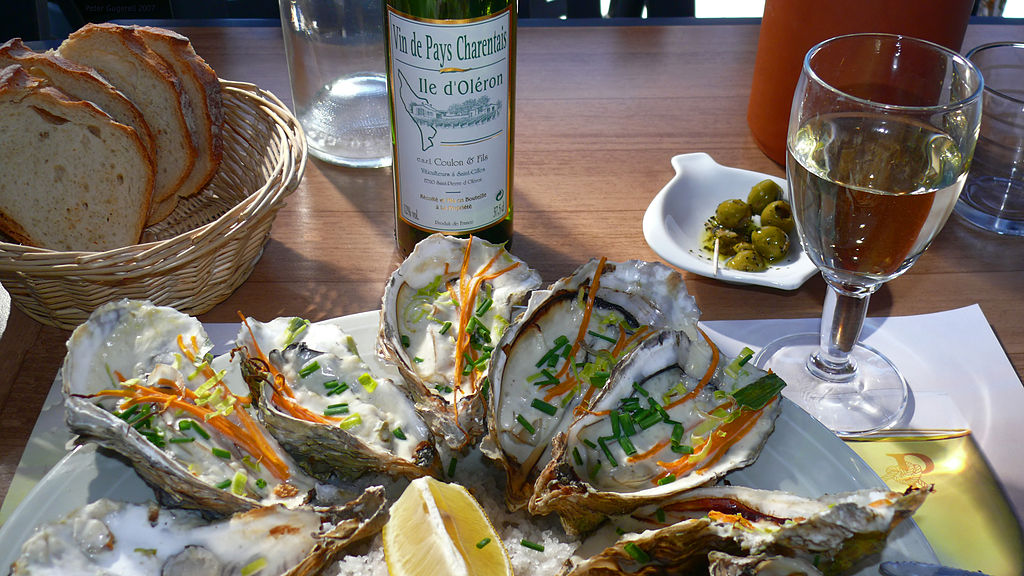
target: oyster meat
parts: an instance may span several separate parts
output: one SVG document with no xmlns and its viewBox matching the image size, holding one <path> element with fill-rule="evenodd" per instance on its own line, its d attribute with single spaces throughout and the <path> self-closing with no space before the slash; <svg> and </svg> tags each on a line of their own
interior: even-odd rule
<svg viewBox="0 0 1024 576">
<path fill-rule="evenodd" d="M 40 527 L 24 544 L 20 555 L 11 567 L 11 576 L 72 576 L 97 574 L 183 576 L 217 576 L 229 574 L 267 574 L 301 576 L 318 574 L 351 544 L 380 532 L 387 516 L 382 487 L 373 487 L 358 499 L 343 507 L 318 509 L 290 509 L 277 505 L 254 509 L 211 522 L 195 511 L 162 509 L 153 504 L 133 504 L 104 499 L 91 503 L 60 520 Z"/>
<path fill-rule="evenodd" d="M 557 512 L 570 535 L 589 532 L 608 516 L 628 513 L 636 508 L 661 501 L 671 495 L 715 481 L 732 470 L 753 463 L 767 439 L 781 410 L 780 392 L 785 385 L 779 377 L 748 364 L 750 350 L 729 362 L 712 342 L 692 321 L 681 330 L 662 330 L 653 334 L 615 365 L 603 390 L 590 406 L 555 441 L 551 460 L 538 477 L 528 509 L 536 515 Z"/>
<path fill-rule="evenodd" d="M 360 356 L 353 338 L 336 325 L 329 323 L 313 323 L 293 317 L 277 319 L 264 323 L 249 317 L 245 320 L 236 341 L 243 365 L 243 374 L 252 391 L 263 421 L 271 433 L 308 472 L 322 479 L 334 476 L 348 480 L 370 471 L 412 477 L 440 474 L 440 463 L 430 431 L 417 413 L 414 403 L 388 375 L 370 367 Z"/>
<path fill-rule="evenodd" d="M 900 522 L 914 513 L 924 501 L 930 489 L 911 489 L 904 493 L 870 489 L 809 499 L 786 493 L 741 487 L 715 486 L 696 489 L 636 510 L 631 515 L 614 517 L 611 523 L 583 542 L 564 574 L 573 576 L 627 574 L 655 575 L 708 573 L 709 553 L 714 550 L 735 556 L 778 555 L 796 558 L 811 564 L 827 576 L 843 574 L 883 549 L 889 534 Z"/>
<path fill-rule="evenodd" d="M 387 282 L 383 296 L 377 349 L 382 356 L 397 366 L 416 401 L 425 407 L 423 413 L 436 436 L 452 449 L 461 450 L 472 444 L 485 432 L 486 390 L 488 378 L 488 361 L 495 346 L 512 319 L 513 307 L 524 303 L 529 293 L 541 286 L 540 275 L 500 246 L 475 238 L 461 239 L 435 234 L 420 242 Z"/>
<path fill-rule="evenodd" d="M 578 411 L 586 411 L 605 385 L 613 368 L 621 358 L 659 328 L 677 328 L 692 324 L 700 314 L 680 274 L 657 262 L 629 261 L 622 264 L 594 258 L 567 277 L 555 282 L 549 289 L 532 294 L 527 309 L 505 333 L 493 353 L 490 370 L 492 389 L 488 418 L 490 434 L 480 449 L 503 464 L 507 473 L 507 504 L 514 509 L 522 507 L 529 500 L 535 479 L 550 458 L 553 437 L 567 429 Z"/>
<path fill-rule="evenodd" d="M 717 551 L 713 551 L 708 554 L 710 576 L 821 576 L 821 572 L 809 561 L 799 558 L 794 558 L 783 556 L 771 556 L 763 554 L 747 557 L 738 557 Z"/>
<path fill-rule="evenodd" d="M 157 307 L 148 302 L 124 300 L 103 305 L 72 333 L 62 371 L 62 385 L 68 427 L 86 441 L 91 441 L 124 455 L 165 505 L 195 508 L 219 516 L 278 502 L 295 505 L 306 502 L 316 482 L 301 471 L 292 459 L 245 408 L 249 397 L 231 390 L 226 382 L 227 368 L 215 369 L 225 361 L 211 357 L 212 345 L 199 321 L 168 307 Z"/>
</svg>

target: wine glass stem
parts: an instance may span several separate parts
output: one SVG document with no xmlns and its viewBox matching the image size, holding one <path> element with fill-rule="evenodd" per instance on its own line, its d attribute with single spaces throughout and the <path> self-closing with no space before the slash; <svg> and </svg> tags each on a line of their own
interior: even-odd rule
<svg viewBox="0 0 1024 576">
<path fill-rule="evenodd" d="M 827 282 L 828 287 L 822 316 L 820 332 L 820 348 L 808 358 L 807 367 L 816 377 L 833 382 L 841 382 L 850 380 L 856 376 L 857 367 L 850 354 L 859 339 L 866 315 L 871 292 L 851 293 L 840 289 Z"/>
</svg>

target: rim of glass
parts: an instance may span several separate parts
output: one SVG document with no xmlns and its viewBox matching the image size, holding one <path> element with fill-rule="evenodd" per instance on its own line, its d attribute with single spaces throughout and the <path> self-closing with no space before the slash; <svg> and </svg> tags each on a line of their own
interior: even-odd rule
<svg viewBox="0 0 1024 576">
<path fill-rule="evenodd" d="M 966 59 L 976 66 L 971 57 L 978 53 L 997 48 L 1005 48 L 1024 49 L 1024 43 L 1007 41 L 983 44 L 972 49 L 966 54 Z M 1024 100 L 1010 95 L 997 89 L 991 87 L 986 84 L 983 89 L 997 95 L 1002 98 L 1018 104 L 1024 105 Z"/>
<path fill-rule="evenodd" d="M 882 33 L 857 33 L 837 36 L 825 40 L 813 46 L 804 57 L 802 68 L 804 73 L 820 85 L 837 94 L 856 102 L 889 111 L 899 111 L 916 112 L 953 110 L 962 107 L 975 100 L 979 100 L 984 89 L 984 79 L 978 67 L 966 57 L 941 45 L 929 41 L 906 35 Z M 811 66 L 811 59 L 827 45 L 840 40 L 853 38 L 857 37 L 895 39 L 914 43 L 929 47 L 948 56 L 951 60 L 960 64 L 966 69 L 971 71 L 978 79 L 977 87 L 968 96 L 941 105 L 917 106 L 884 103 L 852 95 L 835 87 L 821 78 Z"/>
</svg>

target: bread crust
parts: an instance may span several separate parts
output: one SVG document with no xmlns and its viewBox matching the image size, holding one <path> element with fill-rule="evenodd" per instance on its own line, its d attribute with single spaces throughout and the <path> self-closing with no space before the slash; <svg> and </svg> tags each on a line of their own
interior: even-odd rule
<svg viewBox="0 0 1024 576">
<path fill-rule="evenodd" d="M 1 156 L 18 160 L 0 184 L 0 230 L 22 243 L 57 250 L 102 251 L 137 243 L 142 233 L 153 190 L 154 167 L 136 130 L 118 122 L 91 102 L 75 99 L 49 85 L 48 81 L 31 76 L 22 66 L 15 64 L 0 70 L 0 123 L 0 149 Z M 95 150 L 96 141 L 109 147 Z"/>
<path fill-rule="evenodd" d="M 92 67 L 129 97 L 142 112 L 155 136 L 157 177 L 153 202 L 158 202 L 175 195 L 190 173 L 196 161 L 197 153 L 185 112 L 191 107 L 181 81 L 169 64 L 141 41 L 128 27 L 107 23 L 86 25 L 70 35 L 57 50 L 59 55 L 79 64 Z M 146 74 L 145 83 L 132 73 Z"/>
<path fill-rule="evenodd" d="M 80 65 L 63 58 L 52 52 L 36 52 L 24 44 L 20 38 L 14 38 L 0 45 L 0 67 L 5 67 L 11 64 L 20 64 L 30 75 L 45 79 L 52 85 L 75 99 L 91 101 L 119 122 L 133 128 L 139 135 L 151 158 L 155 156 L 155 144 L 152 132 L 141 112 L 124 94 L 91 68 Z"/>
<path fill-rule="evenodd" d="M 212 68 L 196 53 L 188 38 L 167 29 L 143 26 L 129 26 L 133 33 L 148 47 L 163 58 L 170 65 L 181 80 L 192 108 L 185 115 L 194 119 L 192 127 L 197 150 L 197 159 L 190 174 L 178 189 L 177 197 L 187 197 L 198 193 L 209 181 L 218 169 L 222 154 L 222 127 L 224 116 L 220 82 Z M 177 202 L 176 196 L 157 202 L 150 214 L 149 225 L 160 221 L 172 212 Z"/>
</svg>

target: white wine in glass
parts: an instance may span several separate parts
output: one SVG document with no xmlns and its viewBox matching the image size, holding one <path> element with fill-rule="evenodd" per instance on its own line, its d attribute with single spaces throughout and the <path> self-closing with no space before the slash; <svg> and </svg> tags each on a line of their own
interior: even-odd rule
<svg viewBox="0 0 1024 576">
<path fill-rule="evenodd" d="M 934 239 L 949 217 L 965 181 L 980 124 L 982 75 L 962 56 L 937 45 L 904 36 L 880 34 L 856 34 L 829 39 L 808 51 L 794 98 L 787 144 L 787 173 L 794 218 L 803 249 L 820 270 L 828 286 L 820 333 L 787 336 L 771 343 L 760 352 L 755 362 L 776 372 L 788 382 L 788 396 L 839 435 L 856 435 L 892 426 L 903 414 L 908 400 L 908 385 L 898 370 L 882 353 L 858 342 L 871 295 L 884 283 L 908 270 Z"/>
</svg>

